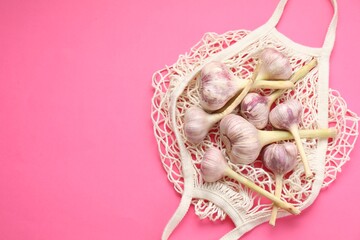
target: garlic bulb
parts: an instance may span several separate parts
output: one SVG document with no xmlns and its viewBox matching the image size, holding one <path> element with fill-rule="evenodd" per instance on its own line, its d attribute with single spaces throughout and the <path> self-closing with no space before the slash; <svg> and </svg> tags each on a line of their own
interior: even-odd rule
<svg viewBox="0 0 360 240">
<path fill-rule="evenodd" d="M 295 167 L 297 163 L 296 158 L 297 160 L 297 147 L 292 143 L 287 142 L 282 144 L 272 144 L 266 147 L 265 148 L 263 154 L 263 161 L 266 167 L 272 171 L 275 175 L 275 180 L 276 184 L 275 189 L 275 196 L 280 198 L 281 196 L 283 182 L 283 178 L 284 174 L 288 173 Z M 274 205 L 272 211 L 271 217 L 269 223 L 274 226 L 275 226 L 276 219 L 278 210 L 277 206 Z"/>
<path fill-rule="evenodd" d="M 195 144 L 197 144 L 201 142 L 206 136 L 213 125 L 214 124 L 210 115 L 200 108 L 196 107 L 191 107 L 185 112 L 184 125 L 184 132 L 187 139 L 189 141 Z"/>
<path fill-rule="evenodd" d="M 239 90 L 236 85 L 233 81 L 234 76 L 233 75 L 226 66 L 226 65 L 220 62 L 210 62 L 203 67 L 201 71 L 200 80 L 199 93 L 200 91 L 200 104 L 205 110 L 212 111 L 219 109 L 225 105 Z"/>
<path fill-rule="evenodd" d="M 263 161 L 265 166 L 269 169 L 275 174 L 277 175 L 281 175 L 281 176 L 291 171 L 295 167 L 297 163 L 296 159 L 298 154 L 297 148 L 295 144 L 288 142 L 284 142 L 286 143 L 278 144 L 271 144 L 265 147 L 263 153 Z"/>
<path fill-rule="evenodd" d="M 295 138 L 292 134 L 286 131 L 270 131 L 258 130 L 241 116 L 233 114 L 229 114 L 222 119 L 220 123 L 220 136 L 226 147 L 227 153 L 230 159 L 233 163 L 248 164 L 254 162 L 258 156 L 263 146 L 267 145 L 271 143 L 283 140 L 289 140 Z M 327 138 L 336 136 L 336 130 L 332 128 L 327 129 L 307 130 L 300 130 L 299 134 L 301 138 Z"/>
<path fill-rule="evenodd" d="M 261 144 L 258 135 L 257 129 L 240 116 L 231 114 L 222 119 L 220 123 L 220 134 L 221 138 L 225 145 L 227 152 L 227 154 L 232 162 L 236 163 L 249 164 L 255 161 L 260 152 L 261 148 Z"/>
<path fill-rule="evenodd" d="M 225 176 L 225 172 L 228 167 L 228 165 L 220 150 L 216 148 L 212 147 L 210 147 L 205 151 L 202 162 L 201 163 L 200 171 L 204 180 L 208 182 L 213 182 L 217 181 L 223 177 Z"/>
<path fill-rule="evenodd" d="M 256 128 L 261 129 L 265 128 L 268 123 L 269 114 L 271 106 L 275 101 L 278 98 L 283 94 L 284 90 L 278 90 L 267 96 L 263 96 L 259 94 L 255 93 L 249 93 L 244 99 L 241 104 L 240 109 L 240 114 L 247 120 L 255 126 Z M 289 81 L 294 83 L 301 79 L 316 66 L 317 62 L 316 60 L 312 60 L 307 64 L 302 67 L 297 71 L 292 76 Z"/>
<path fill-rule="evenodd" d="M 261 53 L 259 57 L 260 62 L 259 73 L 257 79 L 289 79 L 292 74 L 292 70 L 291 65 L 287 57 L 278 51 L 274 49 L 270 48 L 265 48 Z"/>
<path fill-rule="evenodd" d="M 268 98 L 265 96 L 261 96 L 260 94 L 254 93 L 250 93 L 245 96 L 245 97 L 241 103 L 240 108 L 240 114 L 258 129 L 261 129 L 265 128 L 268 123 L 269 112 L 270 110 L 268 104 Z"/>
<path fill-rule="evenodd" d="M 286 130 L 293 126 L 295 123 L 296 125 L 300 122 L 301 118 L 302 107 L 300 102 L 296 101 L 298 100 L 291 99 L 281 104 L 279 104 L 271 111 L 269 115 L 269 119 L 272 125 L 277 128 L 280 129 L 286 129 Z"/>
<path fill-rule="evenodd" d="M 269 117 L 271 124 L 275 127 L 279 129 L 284 129 L 290 131 L 292 135 L 293 135 L 301 157 L 301 159 L 304 165 L 305 174 L 307 178 L 311 178 L 313 175 L 310 169 L 308 161 L 299 135 L 298 125 L 301 119 L 302 105 L 296 100 L 289 100 L 284 103 L 278 105 L 270 112 Z"/>
<path fill-rule="evenodd" d="M 231 70 L 223 63 L 216 61 L 212 61 L 205 65 L 202 69 L 200 73 L 199 84 L 200 104 L 204 110 L 211 111 L 215 111 L 221 108 L 233 97 L 244 88 L 249 81 L 248 79 L 244 80 L 239 78 L 235 76 Z M 257 80 L 251 87 L 251 89 L 261 88 L 278 89 L 286 89 L 291 88 L 295 85 L 288 81 L 271 81 Z"/>
<path fill-rule="evenodd" d="M 201 164 L 200 171 L 204 180 L 210 182 L 214 182 L 221 179 L 222 177 L 227 176 L 236 180 L 242 184 L 263 196 L 273 201 L 276 205 L 293 214 L 298 214 L 301 212 L 292 205 L 284 201 L 258 186 L 254 183 L 248 179 L 240 175 L 234 171 L 228 166 L 226 161 L 220 150 L 214 147 L 211 147 L 206 150 L 203 158 Z"/>
</svg>

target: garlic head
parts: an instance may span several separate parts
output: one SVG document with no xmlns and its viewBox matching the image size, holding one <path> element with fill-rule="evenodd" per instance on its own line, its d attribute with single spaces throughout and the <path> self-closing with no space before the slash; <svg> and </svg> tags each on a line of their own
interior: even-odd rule
<svg viewBox="0 0 360 240">
<path fill-rule="evenodd" d="M 199 88 L 200 96 L 200 105 L 206 110 L 210 111 L 214 111 L 219 109 L 225 105 L 238 91 L 233 79 L 233 74 L 227 67 L 224 63 L 214 61 L 205 65 L 202 69 L 200 75 L 200 84 Z"/>
<path fill-rule="evenodd" d="M 267 97 L 261 95 L 256 93 L 249 93 L 243 100 L 240 106 L 240 114 L 248 121 L 252 124 L 258 129 L 262 129 L 265 128 L 268 123 L 269 113 L 268 101 Z"/>
<path fill-rule="evenodd" d="M 280 104 L 279 104 L 275 107 L 272 110 L 269 115 L 269 120 L 271 124 L 275 127 L 279 129 L 288 129 L 295 124 L 297 124 L 300 122 L 301 118 L 302 107 L 299 101 L 292 99 Z"/>
<path fill-rule="evenodd" d="M 264 79 L 262 80 L 271 79 L 275 80 L 284 79 L 288 79 L 291 77 L 292 73 L 292 68 L 290 63 L 288 59 L 285 55 L 278 51 L 272 48 L 265 48 L 261 53 L 259 57 L 260 63 L 259 73 L 257 79 Z"/>
<path fill-rule="evenodd" d="M 265 147 L 263 151 L 263 161 L 265 166 L 269 169 L 276 175 L 283 175 L 291 171 L 296 166 L 297 162 L 297 157 L 298 153 L 297 148 L 295 144 L 288 142 L 280 144 L 272 144 Z"/>
<path fill-rule="evenodd" d="M 240 116 L 233 114 L 229 114 L 222 119 L 220 123 L 220 136 L 226 147 L 227 153 L 230 159 L 234 163 L 249 164 L 255 161 L 260 152 L 261 148 L 257 130 L 253 125 Z"/>
<path fill-rule="evenodd" d="M 214 147 L 209 147 L 205 152 L 202 160 L 201 163 L 200 171 L 204 180 L 208 182 L 214 182 L 220 179 L 224 176 L 225 171 L 228 167 L 227 163 L 223 155 L 220 150 Z"/>
<path fill-rule="evenodd" d="M 189 141 L 192 143 L 197 144 L 201 142 L 206 136 L 208 132 L 212 126 L 212 124 L 209 120 L 209 116 L 208 115 L 205 111 L 198 107 L 191 107 L 185 112 L 184 123 L 184 132 L 187 139 Z"/>
</svg>

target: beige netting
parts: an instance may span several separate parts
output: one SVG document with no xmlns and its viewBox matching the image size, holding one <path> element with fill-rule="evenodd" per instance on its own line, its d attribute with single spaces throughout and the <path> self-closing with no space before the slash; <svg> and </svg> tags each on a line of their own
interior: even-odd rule
<svg viewBox="0 0 360 240">
<path fill-rule="evenodd" d="M 206 58 L 224 49 L 246 36 L 250 32 L 242 30 L 237 31 L 231 31 L 221 35 L 210 33 L 206 34 L 199 43 L 194 46 L 188 54 L 180 56 L 176 63 L 156 72 L 153 77 L 153 85 L 155 92 L 152 101 L 152 118 L 154 125 L 154 130 L 162 163 L 167 173 L 168 178 L 177 192 L 182 193 L 183 189 L 183 179 L 181 173 L 181 161 L 179 155 L 179 150 L 171 125 L 169 107 L 171 93 L 184 76 L 192 72 L 195 68 L 204 63 Z M 272 211 L 270 202 L 260 198 L 250 190 L 227 178 L 215 183 L 207 183 L 202 180 L 198 169 L 205 149 L 210 145 L 224 148 L 219 136 L 217 124 L 203 142 L 197 146 L 187 142 L 183 133 L 184 115 L 187 108 L 194 105 L 199 105 L 199 97 L 197 82 L 195 77 L 189 84 L 177 102 L 177 126 L 184 139 L 185 144 L 193 159 L 193 165 L 197 172 L 196 187 L 200 189 L 205 189 L 223 194 L 226 199 L 239 211 L 245 212 L 244 218 L 255 219 L 263 214 Z M 329 125 L 336 128 L 339 132 L 337 138 L 329 140 L 325 163 L 325 177 L 322 187 L 326 187 L 335 179 L 343 164 L 349 160 L 349 155 L 358 136 L 358 116 L 347 108 L 346 103 L 337 91 L 329 90 Z M 242 78 L 247 78 L 253 70 L 256 63 L 256 57 L 260 50 L 266 47 L 272 47 L 288 56 L 292 56 L 290 60 L 294 72 L 311 59 L 310 56 L 278 45 L 279 40 L 272 36 L 267 36 L 245 48 L 243 52 L 225 61 L 226 65 L 230 67 L 236 75 Z M 325 100 L 317 98 L 318 74 L 316 67 L 302 80 L 296 83 L 296 88 L 285 93 L 277 102 L 292 98 L 298 99 L 303 105 L 303 115 L 300 128 L 312 129 L 317 128 L 317 102 Z M 302 164 L 298 164 L 295 170 L 285 177 L 282 198 L 298 207 L 302 206 L 311 192 L 313 181 L 305 181 Z M 261 160 L 257 160 L 251 165 L 239 165 L 231 164 L 232 168 L 255 182 L 260 186 L 270 191 L 274 191 L 275 185 L 273 174 L 264 169 Z M 208 218 L 212 220 L 224 219 L 226 214 L 214 204 L 206 200 L 194 199 L 195 212 L 201 218 Z M 314 156 L 318 140 L 303 140 L 304 146 L 309 159 L 310 167 L 314 168 L 317 163 Z"/>
</svg>

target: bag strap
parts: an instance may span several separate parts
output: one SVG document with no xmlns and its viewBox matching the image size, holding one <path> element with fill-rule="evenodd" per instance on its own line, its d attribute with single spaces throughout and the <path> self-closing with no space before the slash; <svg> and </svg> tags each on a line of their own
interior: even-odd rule
<svg viewBox="0 0 360 240">
<path fill-rule="evenodd" d="M 167 224 L 163 232 L 161 240 L 167 240 L 171 234 L 181 221 L 184 217 L 188 211 L 193 197 L 195 177 L 196 175 L 195 170 L 192 165 L 192 159 L 183 141 L 180 133 L 177 127 L 176 116 L 176 104 L 179 97 L 184 90 L 190 80 L 196 75 L 196 71 L 191 74 L 175 88 L 171 95 L 171 99 L 169 109 L 173 131 L 175 135 L 180 151 L 180 157 L 182 165 L 182 173 L 184 180 L 184 190 L 178 207 L 173 215 Z"/>
<path fill-rule="evenodd" d="M 333 6 L 334 12 L 334 14 L 329 26 L 327 32 L 324 43 L 323 44 L 323 48 L 328 50 L 331 52 L 332 48 L 333 50 L 334 41 L 335 43 L 336 30 L 338 18 L 338 8 L 336 0 L 331 0 Z"/>
<path fill-rule="evenodd" d="M 331 52 L 332 49 L 335 41 L 336 30 L 338 17 L 338 10 L 337 1 L 335 0 L 330 0 L 332 4 L 334 11 L 333 16 L 328 28 L 324 42 L 322 48 L 329 52 Z M 277 25 L 279 21 L 282 16 L 284 9 L 288 0 L 280 0 L 274 12 L 268 21 L 267 24 L 268 25 L 275 28 Z"/>
</svg>

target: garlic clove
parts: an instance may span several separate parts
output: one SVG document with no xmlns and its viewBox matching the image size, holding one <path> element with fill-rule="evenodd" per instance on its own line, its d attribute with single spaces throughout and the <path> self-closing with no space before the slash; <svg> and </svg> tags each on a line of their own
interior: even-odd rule
<svg viewBox="0 0 360 240">
<path fill-rule="evenodd" d="M 211 119 L 210 115 L 200 108 L 198 107 L 191 107 L 185 112 L 184 123 L 184 132 L 187 139 L 189 141 L 192 143 L 197 144 L 201 142 L 206 136 L 211 128 L 213 124 L 210 119 Z"/>
<path fill-rule="evenodd" d="M 261 53 L 259 57 L 260 65 L 259 69 L 259 73 L 257 79 L 280 79 L 288 79 L 291 77 L 292 73 L 292 68 L 290 63 L 288 59 L 285 55 L 278 51 L 274 49 L 270 48 L 265 48 Z"/>
<path fill-rule="evenodd" d="M 200 105 L 206 110 L 210 111 L 214 111 L 219 109 L 225 105 L 231 98 L 235 96 L 238 91 L 238 89 L 233 79 L 234 78 L 233 74 L 227 67 L 224 63 L 214 61 L 205 65 L 202 69 L 200 75 L 200 84 L 199 88 L 200 96 Z"/>
<path fill-rule="evenodd" d="M 256 93 L 249 93 L 243 100 L 240 106 L 240 114 L 248 121 L 252 124 L 258 129 L 262 129 L 266 127 L 268 123 L 269 114 L 269 110 L 268 101 L 267 97 L 261 95 Z"/>
<path fill-rule="evenodd" d="M 269 169 L 276 175 L 283 175 L 291 171 L 296 166 L 297 162 L 297 157 L 298 153 L 296 145 L 290 142 L 286 142 L 281 144 L 272 144 L 265 147 L 263 151 L 263 161 L 265 166 Z"/>
<path fill-rule="evenodd" d="M 204 180 L 208 182 L 213 182 L 217 181 L 223 177 L 224 177 L 225 172 L 228 167 L 227 163 L 223 155 L 220 150 L 214 147 L 209 147 L 205 152 L 202 160 L 201 163 L 200 171 Z"/>
<path fill-rule="evenodd" d="M 220 136 L 226 147 L 227 153 L 230 159 L 234 163 L 249 164 L 255 161 L 260 152 L 261 148 L 260 141 L 259 141 L 257 129 L 244 119 L 240 116 L 233 114 L 229 114 L 221 120 L 220 125 Z"/>
</svg>

